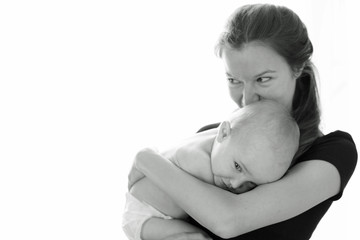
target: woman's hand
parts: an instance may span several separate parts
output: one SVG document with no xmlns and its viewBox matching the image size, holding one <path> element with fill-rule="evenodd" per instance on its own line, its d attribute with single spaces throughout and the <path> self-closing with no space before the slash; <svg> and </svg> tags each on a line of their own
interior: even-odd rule
<svg viewBox="0 0 360 240">
<path fill-rule="evenodd" d="M 140 158 L 142 158 L 143 159 L 148 157 L 152 154 L 159 154 L 154 150 L 149 148 L 145 148 L 145 149 L 140 150 L 135 157 L 132 167 L 128 175 L 128 190 L 130 190 L 133 185 L 138 181 L 145 177 L 145 175 L 137 168 L 137 164 Z"/>
<path fill-rule="evenodd" d="M 165 238 L 160 240 L 211 240 L 212 238 L 202 233 L 179 233 Z"/>
</svg>

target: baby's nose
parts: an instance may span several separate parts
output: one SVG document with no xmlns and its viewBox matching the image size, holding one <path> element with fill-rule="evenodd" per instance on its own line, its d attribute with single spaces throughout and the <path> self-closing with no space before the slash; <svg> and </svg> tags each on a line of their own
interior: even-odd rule
<svg viewBox="0 0 360 240">
<path fill-rule="evenodd" d="M 256 183 L 255 185 L 254 183 L 247 181 L 246 181 L 241 184 L 237 186 L 239 187 L 234 187 L 234 185 L 231 186 L 233 186 L 231 192 L 238 194 L 246 192 L 251 190 L 252 189 L 256 187 Z"/>
</svg>

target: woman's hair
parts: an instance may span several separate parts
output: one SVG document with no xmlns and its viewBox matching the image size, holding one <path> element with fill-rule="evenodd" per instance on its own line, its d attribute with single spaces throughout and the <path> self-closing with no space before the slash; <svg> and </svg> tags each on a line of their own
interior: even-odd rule
<svg viewBox="0 0 360 240">
<path fill-rule="evenodd" d="M 241 49 L 247 43 L 254 41 L 259 41 L 264 43 L 271 47 L 286 60 L 293 72 L 294 76 L 297 76 L 295 92 L 292 105 L 292 115 L 299 127 L 300 131 L 300 143 L 298 151 L 295 156 L 294 160 L 301 156 L 321 134 L 319 129 L 320 117 L 319 99 L 315 75 L 315 68 L 310 59 L 313 52 L 313 47 L 308 35 L 306 27 L 298 16 L 291 10 L 285 7 L 266 4 L 256 4 L 252 5 L 246 5 L 236 10 L 230 17 L 226 25 L 225 31 L 220 37 L 215 49 L 217 55 L 221 57 L 224 48 Z"/>
</svg>

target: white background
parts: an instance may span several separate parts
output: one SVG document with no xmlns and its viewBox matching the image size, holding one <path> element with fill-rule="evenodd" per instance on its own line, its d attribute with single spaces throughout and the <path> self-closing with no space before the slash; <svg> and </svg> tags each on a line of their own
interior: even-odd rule
<svg viewBox="0 0 360 240">
<path fill-rule="evenodd" d="M 227 17 L 236 7 L 253 1 L 91 1 L 70 0 L 55 1 L 13 1 L 0 2 L 0 239 L 126 239 L 120 227 L 127 182 L 127 174 L 136 151 L 142 147 L 149 146 L 162 147 L 192 134 L 204 125 L 222 120 L 235 106 L 228 96 L 222 62 L 213 54 L 213 47 Z M 313 60 L 319 69 L 323 116 L 322 130 L 326 133 L 339 129 L 350 132 L 356 142 L 360 145 L 359 116 L 359 40 L 358 28 L 359 18 L 354 0 L 309 1 L 270 1 L 276 4 L 285 5 L 294 10 L 306 24 L 315 49 Z M 355 192 L 360 183 L 359 174 L 357 170 L 350 181 L 342 199 L 334 204 L 319 225 L 312 239 L 359 239 L 358 222 L 360 195 Z"/>
</svg>

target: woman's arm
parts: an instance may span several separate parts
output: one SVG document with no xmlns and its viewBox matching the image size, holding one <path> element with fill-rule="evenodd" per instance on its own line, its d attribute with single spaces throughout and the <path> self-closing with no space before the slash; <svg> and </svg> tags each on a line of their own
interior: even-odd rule
<svg viewBox="0 0 360 240">
<path fill-rule="evenodd" d="M 182 208 L 192 217 L 202 225 L 217 235 L 223 238 L 228 238 L 240 235 L 253 230 L 291 218 L 307 210 L 339 192 L 340 184 L 340 177 L 338 171 L 332 164 L 319 160 L 314 160 L 301 163 L 293 167 L 286 176 L 276 182 L 259 186 L 253 190 L 239 195 L 236 195 L 212 185 L 205 183 L 195 178 L 178 168 L 172 163 L 151 150 L 144 150 L 139 153 L 135 161 L 135 166 L 160 188 L 164 191 Z"/>
</svg>

